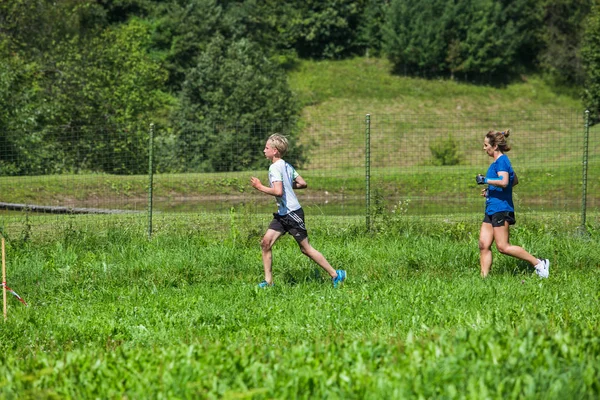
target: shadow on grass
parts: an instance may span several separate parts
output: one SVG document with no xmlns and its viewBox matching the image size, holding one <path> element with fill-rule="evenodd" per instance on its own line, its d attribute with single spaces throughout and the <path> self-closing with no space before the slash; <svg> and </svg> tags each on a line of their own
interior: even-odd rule
<svg viewBox="0 0 600 400">
<path fill-rule="evenodd" d="M 298 268 L 284 271 L 281 279 L 285 285 L 294 286 L 301 284 L 314 283 L 324 283 L 326 280 L 324 273 L 318 266 L 313 268 Z"/>
<path fill-rule="evenodd" d="M 515 276 L 529 275 L 534 274 L 535 270 L 528 262 L 521 260 L 515 260 L 515 263 L 511 263 L 508 265 L 506 265 L 503 272 Z"/>
</svg>

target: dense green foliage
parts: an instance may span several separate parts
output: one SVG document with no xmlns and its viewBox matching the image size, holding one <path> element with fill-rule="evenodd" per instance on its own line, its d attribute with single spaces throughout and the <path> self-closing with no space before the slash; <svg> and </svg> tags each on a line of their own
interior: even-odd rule
<svg viewBox="0 0 600 400">
<path fill-rule="evenodd" d="M 132 19 L 125 23 L 100 29 L 89 27 L 89 31 L 82 28 L 75 32 L 64 33 L 47 20 L 41 24 L 50 30 L 51 44 L 43 37 L 30 49 L 17 40 L 21 34 L 18 30 L 13 37 L 7 36 L 0 37 L 0 74 L 3 78 L 0 82 L 0 109 L 3 116 L 0 135 L 4 144 L 2 165 L 3 173 L 18 174 L 33 174 L 90 171 L 100 171 L 114 173 L 135 173 L 147 166 L 147 121 L 170 102 L 161 88 L 167 77 L 166 73 L 148 53 L 150 34 L 149 28 L 143 21 Z M 107 152 L 129 153 L 128 164 L 115 165 L 105 156 Z M 72 10 L 56 9 L 53 18 L 66 21 L 78 11 L 76 7 Z M 18 21 L 14 24 L 19 27 L 29 21 Z"/>
<path fill-rule="evenodd" d="M 554 81 L 558 85 L 574 85 L 578 87 L 584 84 L 585 74 L 582 65 L 581 48 L 586 37 L 585 23 L 591 15 L 591 9 L 595 2 L 591 0 L 548 0 L 542 2 L 543 12 L 543 24 L 544 28 L 541 34 L 544 45 L 540 50 L 539 57 L 541 67 Z"/>
<path fill-rule="evenodd" d="M 342 290 L 333 290 L 331 283 L 298 249 L 292 238 L 285 237 L 275 246 L 275 287 L 267 291 L 254 288 L 263 275 L 258 242 L 270 215 L 240 215 L 240 219 L 197 216 L 176 221 L 148 241 L 130 220 L 104 227 L 98 218 L 89 230 L 78 227 L 78 220 L 71 218 L 63 231 L 45 235 L 42 230 L 7 232 L 8 284 L 29 302 L 27 309 L 10 296 L 8 320 L 0 328 L 0 397 L 7 398 L 416 398 L 597 398 L 600 393 L 600 311 L 599 226 L 590 226 L 590 237 L 578 236 L 572 221 L 551 216 L 513 227 L 512 241 L 551 259 L 551 276 L 541 281 L 528 266 L 498 253 L 489 279 L 479 279 L 477 243 L 479 217 L 465 223 L 407 220 L 400 216 L 382 215 L 373 233 L 365 236 L 360 221 L 307 216 L 312 242 L 334 265 L 346 268 L 350 276 Z"/>
<path fill-rule="evenodd" d="M 441 0 L 431 0 L 425 4 L 421 1 L 396 0 L 391 2 L 389 17 L 386 22 L 385 36 L 386 50 L 394 64 L 396 70 L 431 76 L 441 75 L 449 72 L 453 75 L 459 73 L 463 76 L 471 78 L 485 76 L 487 82 L 506 80 L 505 76 L 513 75 L 534 63 L 536 54 L 535 32 L 539 29 L 541 13 L 535 8 L 539 3 L 522 0 L 503 2 L 491 0 L 474 0 L 455 2 L 449 2 Z"/>
<path fill-rule="evenodd" d="M 600 46 L 600 7 L 595 7 L 591 16 L 588 20 L 584 43 L 581 52 L 586 74 L 584 96 L 584 101 L 590 111 L 592 118 L 597 121 L 600 119 L 600 96 L 596 95 L 600 92 L 600 48 L 597 46 Z"/>
<path fill-rule="evenodd" d="M 425 76 L 440 76 L 487 84 L 506 83 L 529 72 L 542 73 L 554 84 L 566 86 L 574 95 L 582 92 L 581 85 L 586 82 L 585 104 L 593 108 L 599 96 L 593 82 L 593 61 L 581 55 L 595 52 L 598 44 L 586 33 L 592 0 L 471 0 L 458 2 L 375 0 L 280 1 L 268 0 L 173 0 L 67 1 L 19 0 L 0 2 L 0 173 L 15 175 L 89 171 L 131 174 L 146 169 L 148 123 L 157 123 L 157 141 L 164 144 L 162 171 L 248 169 L 260 162 L 243 150 L 238 154 L 228 154 L 222 165 L 223 150 L 211 145 L 206 154 L 192 161 L 181 157 L 181 149 L 201 146 L 223 136 L 224 126 L 249 146 L 274 130 L 286 131 L 293 139 L 297 134 L 297 103 L 284 78 L 304 59 L 337 59 L 373 55 L 390 58 L 395 72 Z M 103 162 L 101 156 L 110 153 L 131 154 L 126 163 Z M 302 149 L 297 147 L 297 160 L 303 159 Z M 225 147 L 232 141 L 226 138 L 220 147 Z M 270 125 L 256 129 L 268 119 Z"/>
<path fill-rule="evenodd" d="M 181 94 L 180 104 L 173 117 L 180 134 L 175 144 L 182 154 L 177 157 L 184 171 L 231 171 L 253 169 L 265 164 L 264 156 L 259 152 L 269 134 L 278 131 L 293 139 L 295 132 L 294 125 L 296 112 L 294 99 L 288 85 L 286 76 L 275 64 L 266 57 L 259 47 L 244 39 L 229 44 L 221 37 L 217 36 L 200 56 L 196 67 L 188 72 Z M 171 165 L 164 165 L 173 171 L 174 167 L 171 160 Z"/>
</svg>

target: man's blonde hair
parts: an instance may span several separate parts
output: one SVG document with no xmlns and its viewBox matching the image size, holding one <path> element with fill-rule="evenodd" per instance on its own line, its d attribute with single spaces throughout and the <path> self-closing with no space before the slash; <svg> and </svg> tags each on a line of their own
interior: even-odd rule
<svg viewBox="0 0 600 400">
<path fill-rule="evenodd" d="M 288 139 L 284 136 L 280 134 L 276 133 L 269 136 L 268 140 L 275 149 L 277 149 L 281 157 L 283 157 L 287 151 L 288 149 Z"/>
</svg>

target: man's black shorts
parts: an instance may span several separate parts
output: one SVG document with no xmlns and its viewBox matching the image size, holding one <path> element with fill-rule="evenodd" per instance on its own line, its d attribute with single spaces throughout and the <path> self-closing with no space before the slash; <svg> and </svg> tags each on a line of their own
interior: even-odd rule
<svg viewBox="0 0 600 400">
<path fill-rule="evenodd" d="M 516 222 L 515 213 L 506 211 L 504 212 L 499 212 L 492 215 L 485 214 L 483 221 L 483 223 L 491 223 L 493 227 L 497 227 L 504 226 L 505 222 L 509 222 L 509 225 L 514 225 Z"/>
<path fill-rule="evenodd" d="M 274 218 L 269 225 L 269 229 L 284 233 L 289 232 L 298 243 L 302 242 L 308 235 L 304 220 L 304 213 L 301 207 L 300 209 L 293 211 L 286 215 L 280 215 L 276 213 L 273 214 Z"/>
</svg>

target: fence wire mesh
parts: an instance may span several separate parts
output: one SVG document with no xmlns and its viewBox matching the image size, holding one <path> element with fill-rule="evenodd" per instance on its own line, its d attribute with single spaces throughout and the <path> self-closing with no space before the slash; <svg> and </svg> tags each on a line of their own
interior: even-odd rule
<svg viewBox="0 0 600 400">
<path fill-rule="evenodd" d="M 371 115 L 344 115 L 304 120 L 293 126 L 284 126 L 276 121 L 233 126 L 216 126 L 208 132 L 173 132 L 156 125 L 150 152 L 150 124 L 144 128 L 118 127 L 85 127 L 78 129 L 49 129 L 43 132 L 4 132 L 0 141 L 0 222 L 4 231 L 31 225 L 45 226 L 48 231 L 77 221 L 95 228 L 104 224 L 116 224 L 146 231 L 164 229 L 177 224 L 188 224 L 194 229 L 203 229 L 202 222 L 210 215 L 221 220 L 217 224 L 241 223 L 262 229 L 268 221 L 264 215 L 276 211 L 275 200 L 250 187 L 250 177 L 255 176 L 267 183 L 268 162 L 262 154 L 266 138 L 276 131 L 290 136 L 291 142 L 287 160 L 293 163 L 308 183 L 308 188 L 297 194 L 308 217 L 346 216 L 358 219 L 393 216 L 472 218 L 483 214 L 484 203 L 474 176 L 485 172 L 491 160 L 482 150 L 484 137 L 488 130 L 511 129 L 509 157 L 521 181 L 514 191 L 517 214 L 567 212 L 585 217 L 586 213 L 597 222 L 600 202 L 600 144 L 596 127 L 586 128 L 585 113 L 579 110 L 540 110 L 535 112 L 467 113 L 458 110 L 453 114 L 433 112 L 417 114 Z"/>
<path fill-rule="evenodd" d="M 515 189 L 514 195 L 517 211 L 580 211 L 582 199 L 582 168 L 584 157 L 585 124 L 583 112 L 564 110 L 544 110 L 533 113 L 463 114 L 448 115 L 424 114 L 372 117 L 372 181 L 376 194 L 379 187 L 382 197 L 388 201 L 403 202 L 409 211 L 420 215 L 483 212 L 483 199 L 474 178 L 477 173 L 485 174 L 492 159 L 483 151 L 484 137 L 488 130 L 511 130 L 508 142 L 512 148 L 507 154 L 517 173 L 520 183 Z M 597 177 L 588 204 L 597 210 Z M 598 158 L 597 145 L 587 158 L 597 167 Z"/>
</svg>

